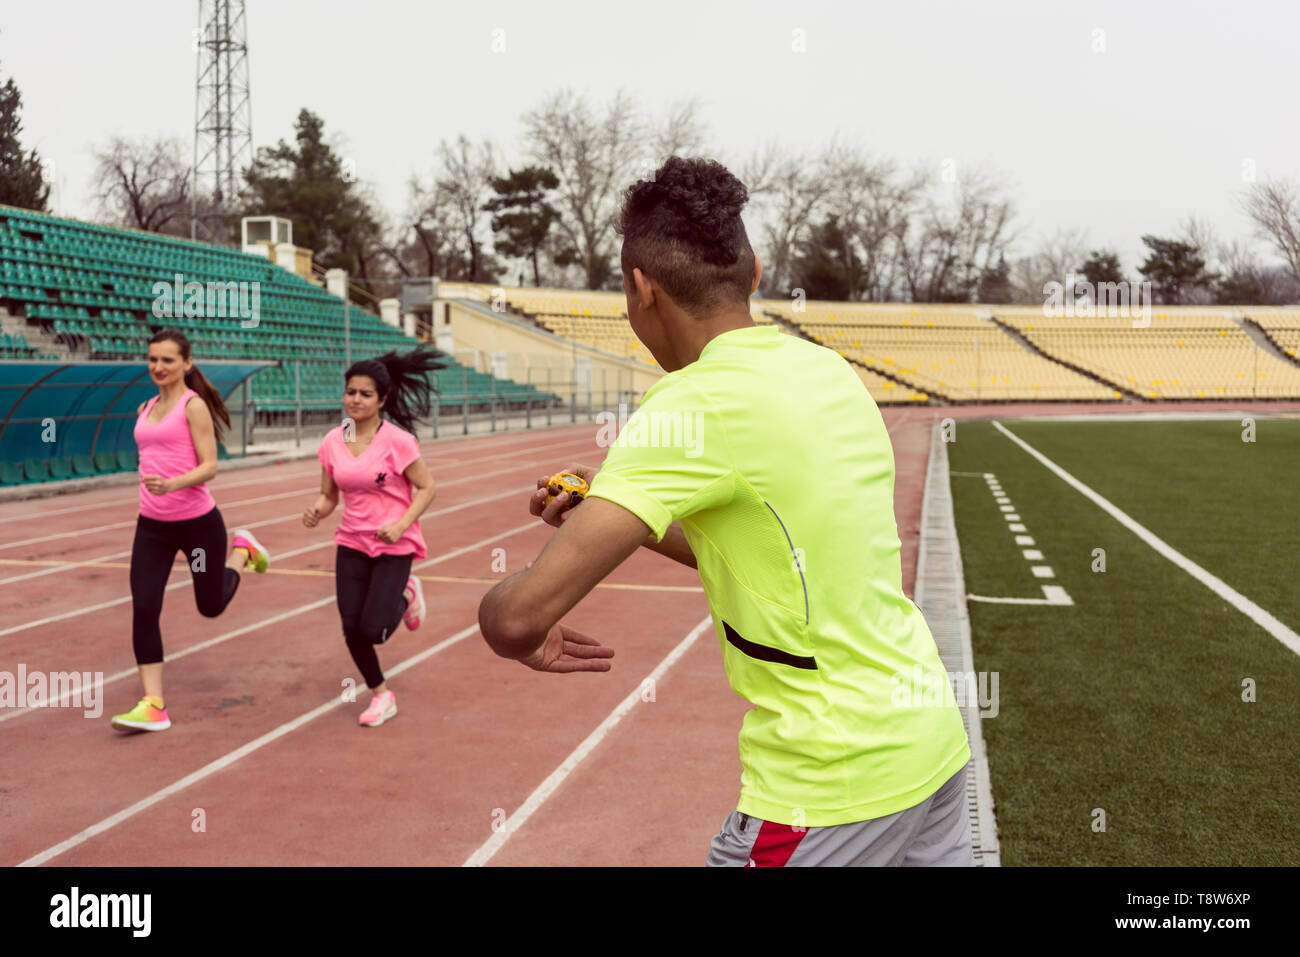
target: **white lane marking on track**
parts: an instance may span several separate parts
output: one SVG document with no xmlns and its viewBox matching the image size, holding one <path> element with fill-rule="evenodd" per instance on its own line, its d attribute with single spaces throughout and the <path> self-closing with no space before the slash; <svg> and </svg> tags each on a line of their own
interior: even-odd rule
<svg viewBox="0 0 1300 957">
<path fill-rule="evenodd" d="M 1043 554 L 1040 550 L 1034 549 L 1022 549 L 1023 556 L 1027 560 L 1032 560 L 1039 561 L 1043 560 Z"/>
<path fill-rule="evenodd" d="M 125 507 L 134 505 L 138 500 L 138 495 L 127 498 L 79 505 L 46 511 L 42 510 L 33 515 L 3 516 L 0 520 L 6 523 L 31 519 L 45 518 L 57 515 L 110 507 Z M 214 481 L 210 487 L 214 493 L 226 491 L 233 488 L 273 481 L 304 478 L 319 474 L 319 468 L 307 471 L 278 474 L 270 477 L 248 478 L 236 481 L 225 481 L 223 476 Z M 467 448 L 441 447 L 437 440 L 425 440 L 421 447 L 432 446 L 422 453 L 429 464 L 451 464 L 435 458 L 442 453 L 452 453 L 471 450 Z M 518 447 L 535 438 L 530 436 L 526 441 L 501 443 L 492 447 L 509 450 L 465 460 L 461 465 L 517 453 Z M 263 463 L 253 467 L 253 471 L 276 467 L 281 464 L 297 464 L 304 461 L 315 461 L 309 458 L 288 461 Z M 573 429 L 575 426 L 564 426 L 545 431 L 558 432 Z M 23 500 L 0 503 L 0 512 L 9 504 L 14 504 Z M 539 446 L 538 450 L 555 446 Z M 570 444 L 571 440 L 555 445 Z M 227 475 L 238 473 L 229 471 Z"/>
<path fill-rule="evenodd" d="M 204 642 L 188 647 L 168 656 L 169 662 L 217 645 L 233 638 L 323 606 L 335 601 L 335 596 L 330 596 L 215 637 Z M 412 566 L 412 570 L 438 564 L 518 533 L 538 527 L 538 521 L 532 521 Z M 129 668 L 104 678 L 103 686 L 137 675 L 137 668 Z M 35 708 L 6 710 L 0 717 L 0 723 L 34 710 L 43 710 Z M 57 707 L 70 700 L 72 692 L 68 691 L 59 697 Z M 178 585 L 189 584 L 181 581 Z"/>
<path fill-rule="evenodd" d="M 40 570 L 0 579 L 0 586 L 44 576 L 75 571 L 78 565 L 68 565 Z M 469 477 L 436 483 L 438 488 L 446 488 L 516 471 L 523 466 L 512 466 L 492 472 L 480 473 Z M 252 522 L 231 521 L 229 531 L 239 527 L 253 529 L 301 518 L 300 512 L 289 515 Z M 229 502 L 218 507 L 228 508 L 318 491 L 318 486 L 313 485 L 297 492 L 282 493 L 257 499 Z M 132 550 L 129 549 L 87 560 L 91 562 L 110 561 L 114 559 L 130 555 Z M 307 551 L 316 546 L 291 552 L 276 553 L 275 558 L 287 557 Z M 575 444 L 572 442 L 554 443 L 547 448 L 552 448 Z M 440 512 L 425 513 L 421 518 L 428 518 Z M 496 458 L 504 456 L 492 456 L 489 458 Z"/>
<path fill-rule="evenodd" d="M 482 461 L 510 456 L 527 457 L 541 451 L 587 443 L 581 439 L 571 439 L 563 442 L 552 443 L 528 450 L 507 452 L 463 460 L 450 460 L 441 464 L 450 469 L 457 469 Z M 135 525 L 135 520 L 127 522 L 114 523 L 8 542 L 0 543 L 1 549 L 105 531 Z M 259 503 L 318 491 L 319 485 L 311 485 L 298 490 L 278 493 L 254 498 L 236 500 L 219 503 L 219 507 L 228 508 Z M 294 476 L 271 476 L 256 480 L 252 484 L 283 481 Z M 138 498 L 122 503 L 111 503 L 116 505 L 127 506 L 138 502 Z M 52 513 L 37 513 L 30 518 L 43 518 Z M 504 469 L 491 474 L 500 474 L 511 469 Z M 22 520 L 22 518 L 3 520 L 7 522 Z M 310 474 L 320 475 L 318 471 Z"/>
<path fill-rule="evenodd" d="M 18 865 L 23 867 L 40 865 L 133 817 L 143 811 L 200 781 L 228 767 L 244 757 L 281 738 L 298 728 L 348 702 L 340 694 L 329 701 L 285 723 L 204 766 L 117 813 L 96 823 L 67 839 L 29 858 Z M 478 631 L 476 623 L 387 670 L 386 675 L 394 676 Z"/>
<path fill-rule="evenodd" d="M 642 689 L 646 681 L 657 682 L 688 649 L 712 622 L 712 617 L 706 617 L 665 657 L 653 671 L 634 688 L 588 736 L 529 796 L 525 801 L 503 824 L 501 830 L 497 831 L 466 860 L 464 866 L 482 866 L 496 854 L 512 834 L 523 825 L 605 737 L 641 699 Z"/>
<path fill-rule="evenodd" d="M 1186 557 L 1102 496 L 1080 481 L 995 420 L 994 426 L 1052 472 L 1095 504 L 1157 552 L 1240 611 L 1295 653 L 1300 655 L 1300 634 L 1196 563 Z"/>
<path fill-rule="evenodd" d="M 128 602 L 132 600 L 129 595 L 124 597 L 78 609 L 0 630 L 0 637 L 30 628 L 37 627 L 74 617 Z M 519 489 L 515 489 L 494 495 L 472 500 L 437 511 L 426 513 L 427 518 L 522 494 L 536 489 L 536 485 Z M 334 542 L 332 536 L 329 540 L 288 553 L 284 557 L 318 548 L 334 547 Z M 258 523 L 247 523 L 243 527 L 250 529 L 285 519 L 274 519 Z M 187 579 L 166 586 L 166 591 L 191 584 Z M 173 571 L 181 566 L 173 566 Z M 301 517 L 296 515 L 289 518 Z"/>
<path fill-rule="evenodd" d="M 1037 578 L 1051 578 L 1055 577 L 1051 567 L 1043 565 L 1030 566 L 1032 574 Z"/>
</svg>

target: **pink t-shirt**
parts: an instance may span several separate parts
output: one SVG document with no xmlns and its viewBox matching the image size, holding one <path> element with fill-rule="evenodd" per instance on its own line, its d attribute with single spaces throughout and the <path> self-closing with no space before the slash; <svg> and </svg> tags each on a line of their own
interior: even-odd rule
<svg viewBox="0 0 1300 957">
<path fill-rule="evenodd" d="M 386 544 L 374 534 L 380 527 L 398 522 L 411 505 L 413 495 L 412 486 L 403 473 L 420 455 L 418 439 L 387 421 L 381 423 L 369 446 L 355 457 L 344 442 L 342 426 L 328 432 L 318 451 L 318 459 L 343 494 L 343 514 L 335 534 L 335 542 L 372 556 L 383 554 L 414 555 L 417 559 L 425 557 L 426 549 L 417 518 L 395 544 Z"/>
<path fill-rule="evenodd" d="M 199 460 L 184 411 L 186 404 L 198 394 L 188 388 L 160 423 L 148 423 L 150 413 L 160 397 L 156 396 L 146 404 L 134 427 L 134 436 L 139 452 L 139 472 L 141 476 L 155 474 L 169 479 L 187 473 L 198 466 Z M 205 483 L 159 495 L 150 494 L 141 480 L 139 487 L 140 512 L 144 517 L 164 521 L 183 521 L 204 515 L 215 507 L 215 502 Z"/>
</svg>

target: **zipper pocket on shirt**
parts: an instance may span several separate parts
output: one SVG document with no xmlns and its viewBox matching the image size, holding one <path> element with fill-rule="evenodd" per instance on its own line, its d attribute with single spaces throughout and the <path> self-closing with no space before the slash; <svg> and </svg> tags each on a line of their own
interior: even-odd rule
<svg viewBox="0 0 1300 957">
<path fill-rule="evenodd" d="M 776 518 L 784 533 L 790 548 L 793 564 L 799 575 L 805 601 L 805 624 L 809 624 L 810 618 L 809 599 L 801 561 L 794 547 L 787 529 L 773 507 L 765 500 L 764 503 Z"/>
</svg>

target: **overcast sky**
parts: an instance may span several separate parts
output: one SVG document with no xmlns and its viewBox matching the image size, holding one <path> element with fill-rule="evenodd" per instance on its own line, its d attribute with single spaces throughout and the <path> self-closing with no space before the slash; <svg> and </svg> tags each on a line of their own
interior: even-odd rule
<svg viewBox="0 0 1300 957">
<path fill-rule="evenodd" d="M 1057 228 L 1084 228 L 1092 245 L 1117 248 L 1130 275 L 1142 257 L 1141 233 L 1171 234 L 1191 212 L 1210 220 L 1222 238 L 1247 238 L 1251 228 L 1233 203 L 1247 173 L 1300 178 L 1300 4 L 1293 2 L 1093 2 L 932 0 L 755 2 L 566 3 L 247 0 L 254 145 L 291 138 L 294 118 L 303 106 L 320 115 L 390 211 L 404 208 L 411 174 L 429 174 L 440 139 L 489 137 L 518 163 L 523 114 L 551 91 L 568 86 L 600 105 L 621 85 L 655 118 L 683 98 L 698 97 L 717 157 L 731 162 L 771 139 L 813 150 L 835 137 L 907 163 L 989 167 L 1002 173 L 1017 204 L 1021 254 Z M 58 214 L 90 218 L 91 146 L 114 136 L 174 135 L 192 149 L 197 0 L 144 0 L 24 3 L 0 0 L 0 77 L 14 77 L 23 95 L 23 145 L 56 162 Z M 803 31 L 805 52 L 794 51 L 796 30 Z"/>
</svg>

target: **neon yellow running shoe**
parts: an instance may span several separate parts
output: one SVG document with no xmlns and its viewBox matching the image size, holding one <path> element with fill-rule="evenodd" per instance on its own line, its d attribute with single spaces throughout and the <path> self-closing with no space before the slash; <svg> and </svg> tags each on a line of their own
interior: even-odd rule
<svg viewBox="0 0 1300 957">
<path fill-rule="evenodd" d="M 246 566 L 249 570 L 259 573 L 263 573 L 268 569 L 270 560 L 268 552 L 248 529 L 241 528 L 235 530 L 232 547 L 241 547 L 247 550 L 250 556 Z"/>
<path fill-rule="evenodd" d="M 116 728 L 124 730 L 145 731 L 157 731 L 166 730 L 172 726 L 165 709 L 155 708 L 147 697 L 141 699 L 131 711 L 124 714 L 117 715 L 112 718 L 112 725 Z"/>
</svg>

